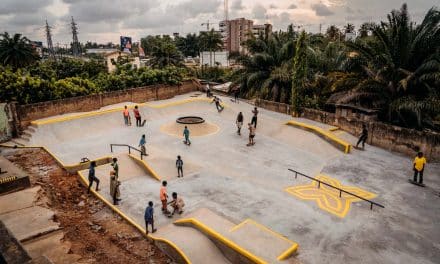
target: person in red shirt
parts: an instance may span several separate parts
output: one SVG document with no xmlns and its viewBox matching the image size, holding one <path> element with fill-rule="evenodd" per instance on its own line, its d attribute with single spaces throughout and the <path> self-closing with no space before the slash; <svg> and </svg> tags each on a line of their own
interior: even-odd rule
<svg viewBox="0 0 440 264">
<path fill-rule="evenodd" d="M 139 127 L 141 126 L 141 117 L 137 104 L 133 110 L 134 116 L 136 120 L 136 126 Z"/>
<path fill-rule="evenodd" d="M 168 211 L 167 204 L 167 200 L 168 198 L 166 186 L 167 186 L 167 181 L 163 181 L 160 190 L 160 199 L 162 203 L 162 212 L 165 214 L 169 214 L 170 212 Z"/>
</svg>

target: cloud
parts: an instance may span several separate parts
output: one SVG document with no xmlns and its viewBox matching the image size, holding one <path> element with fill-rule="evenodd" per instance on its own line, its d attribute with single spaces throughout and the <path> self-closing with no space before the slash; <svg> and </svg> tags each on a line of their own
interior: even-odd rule
<svg viewBox="0 0 440 264">
<path fill-rule="evenodd" d="M 242 1 L 243 0 L 236 0 L 232 2 L 232 7 L 231 5 L 232 10 L 243 10 L 244 8 Z"/>
<path fill-rule="evenodd" d="M 41 9 L 52 4 L 54 0 L 34 0 L 28 1 L 8 0 L 1 0 L 0 3 L 0 15 L 17 14 L 22 14 L 33 13 L 37 12 Z"/>
<path fill-rule="evenodd" d="M 267 11 L 266 8 L 259 4 L 256 4 L 253 8 L 252 10 L 253 18 L 259 20 L 264 20 L 266 16 Z"/>
<path fill-rule="evenodd" d="M 287 9 L 296 9 L 297 7 L 298 6 L 294 4 L 290 4 Z"/>
<path fill-rule="evenodd" d="M 334 14 L 334 12 L 332 11 L 325 5 L 321 2 L 316 4 L 311 5 L 312 10 L 316 12 L 314 13 L 318 16 L 330 16 Z"/>
<path fill-rule="evenodd" d="M 269 7 L 269 9 L 277 9 L 278 7 L 278 6 L 274 4 L 270 4 Z"/>
<path fill-rule="evenodd" d="M 278 15 L 271 15 L 270 17 L 271 21 L 275 28 L 276 29 L 286 30 L 288 25 L 292 24 L 292 21 L 289 14 L 287 12 L 283 12 Z"/>
</svg>

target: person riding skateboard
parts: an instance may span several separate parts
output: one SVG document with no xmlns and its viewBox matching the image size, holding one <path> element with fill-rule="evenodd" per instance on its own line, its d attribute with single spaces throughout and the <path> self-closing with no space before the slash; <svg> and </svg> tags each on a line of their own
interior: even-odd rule
<svg viewBox="0 0 440 264">
<path fill-rule="evenodd" d="M 145 148 L 146 142 L 146 138 L 144 133 L 141 137 L 139 144 L 139 146 L 141 149 L 141 151 L 142 155 L 147 156 L 146 151 L 146 146 Z"/>
<path fill-rule="evenodd" d="M 366 148 L 365 147 L 365 143 L 368 137 L 368 132 L 367 128 L 365 124 L 363 124 L 362 127 L 362 132 L 357 143 L 355 148 L 358 148 L 358 146 L 362 141 L 362 149 Z"/>
</svg>

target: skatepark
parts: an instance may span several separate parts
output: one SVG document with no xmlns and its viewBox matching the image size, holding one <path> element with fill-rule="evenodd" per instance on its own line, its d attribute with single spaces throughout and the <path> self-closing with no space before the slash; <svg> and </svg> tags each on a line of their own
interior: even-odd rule
<svg viewBox="0 0 440 264">
<path fill-rule="evenodd" d="M 225 109 L 219 113 L 209 99 L 198 93 L 189 93 L 166 100 L 138 104 L 142 117 L 146 119 L 146 125 L 142 127 L 124 125 L 122 110 L 123 105 L 134 106 L 131 102 L 108 106 L 98 111 L 57 116 L 35 121 L 29 131 L 28 146 L 43 146 L 65 165 L 77 164 L 84 158 L 91 160 L 118 157 L 121 200 L 117 209 L 136 224 L 145 229 L 143 217 L 148 201 L 154 201 L 156 233 L 151 236 L 171 242 L 184 259 L 192 263 L 242 263 L 242 258 L 259 263 L 436 263 L 440 257 L 440 205 L 437 200 L 440 187 L 440 163 L 429 163 L 425 170 L 426 189 L 407 183 L 412 174 L 412 159 L 368 145 L 365 151 L 353 149 L 348 153 L 335 146 L 334 141 L 354 145 L 357 139 L 351 135 L 334 127 L 308 120 L 260 109 L 254 146 L 246 146 L 248 133 L 246 124 L 251 121 L 253 105 L 245 102 L 235 103 L 224 97 Z M 161 213 L 159 195 L 162 180 L 168 180 L 168 193 L 177 192 L 185 201 L 184 214 L 169 218 Z M 109 183 L 110 164 L 103 162 L 95 171 L 101 182 L 99 195 L 111 203 Z M 181 116 L 200 116 L 206 121 L 202 124 L 188 125 L 192 146 L 183 145 L 182 125 L 175 122 Z M 317 183 L 305 177 L 297 176 L 290 169 L 305 174 L 384 206 L 373 206 L 368 202 L 324 186 L 318 188 Z M 140 157 L 139 153 L 121 144 L 137 148 L 142 133 L 146 135 L 148 156 Z M 184 178 L 178 178 L 175 163 L 178 154 L 184 160 Z M 237 135 L 235 120 L 241 110 L 245 120 L 241 136 Z M 317 129 L 333 140 L 333 144 L 324 138 L 300 126 Z M 87 178 L 87 168 L 79 171 L 80 177 Z M 288 125 L 289 121 L 295 122 L 296 126 Z"/>
</svg>

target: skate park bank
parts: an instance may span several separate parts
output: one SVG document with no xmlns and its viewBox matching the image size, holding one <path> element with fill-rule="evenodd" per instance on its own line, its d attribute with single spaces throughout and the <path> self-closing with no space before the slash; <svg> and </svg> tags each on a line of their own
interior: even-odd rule
<svg viewBox="0 0 440 264">
<path fill-rule="evenodd" d="M 102 181 L 102 189 L 95 194 L 144 233 L 143 212 L 148 201 L 154 200 L 158 232 L 149 237 L 180 263 L 206 263 L 207 258 L 216 263 L 273 263 L 282 262 L 327 263 L 330 257 L 334 262 L 354 262 L 362 260 L 366 263 L 397 263 L 402 260 L 434 264 L 440 252 L 435 242 L 440 236 L 433 223 L 440 221 L 438 203 L 430 203 L 436 196 L 432 190 L 439 187 L 439 164 L 431 163 L 426 169 L 427 181 L 433 189 L 416 189 L 405 181 L 411 170 L 411 159 L 370 146 L 366 152 L 354 150 L 346 154 L 315 134 L 285 124 L 292 121 L 307 126 L 319 127 L 339 140 L 353 144 L 356 139 L 347 133 L 333 132 L 332 126 L 303 119 L 293 119 L 288 115 L 260 110 L 255 147 L 245 147 L 246 138 L 235 135 L 235 116 L 240 111 L 244 112 L 246 120 L 250 119 L 252 106 L 246 103 L 232 104 L 227 97 L 221 97 L 228 107 L 221 113 L 216 112 L 214 105 L 197 93 L 189 93 L 165 100 L 138 104 L 147 121 L 146 128 L 123 127 L 121 105 L 114 105 L 99 111 L 35 120 L 28 146 L 43 146 L 67 169 L 77 171 L 87 185 L 88 162 L 78 163 L 81 159 L 98 160 L 97 175 Z M 378 208 L 371 211 L 368 204 L 361 201 L 350 202 L 351 208 L 343 207 L 344 216 L 332 213 L 313 202 L 291 193 L 305 193 L 313 197 L 327 195 L 323 202 L 338 211 L 337 196 L 325 189 L 320 190 L 307 179 L 295 179 L 289 168 L 314 176 L 323 173 L 342 186 L 354 187 L 364 191 L 359 194 L 385 205 L 384 209 Z M 182 144 L 180 139 L 163 131 L 163 126 L 172 123 L 179 115 L 199 115 L 219 128 L 216 132 L 193 138 L 193 144 L 189 147 Z M 169 182 L 169 190 L 182 194 L 187 205 L 183 214 L 172 219 L 160 215 L 158 196 L 160 181 L 164 179 Z M 118 157 L 120 164 L 122 203 L 116 207 L 111 204 L 108 188 L 108 177 L 111 167 L 107 164 L 111 157 Z M 142 159 L 134 152 L 130 157 L 126 146 L 110 150 L 110 144 L 136 146 L 141 133 L 147 135 L 147 151 L 149 156 Z M 181 155 L 185 161 L 185 177 L 177 180 L 174 164 L 176 155 Z M 428 219 L 423 228 L 416 225 L 420 214 Z M 133 106 L 132 100 L 127 100 L 125 104 Z M 402 239 L 409 241 L 401 246 Z M 346 196 L 341 203 L 346 205 Z"/>
</svg>

